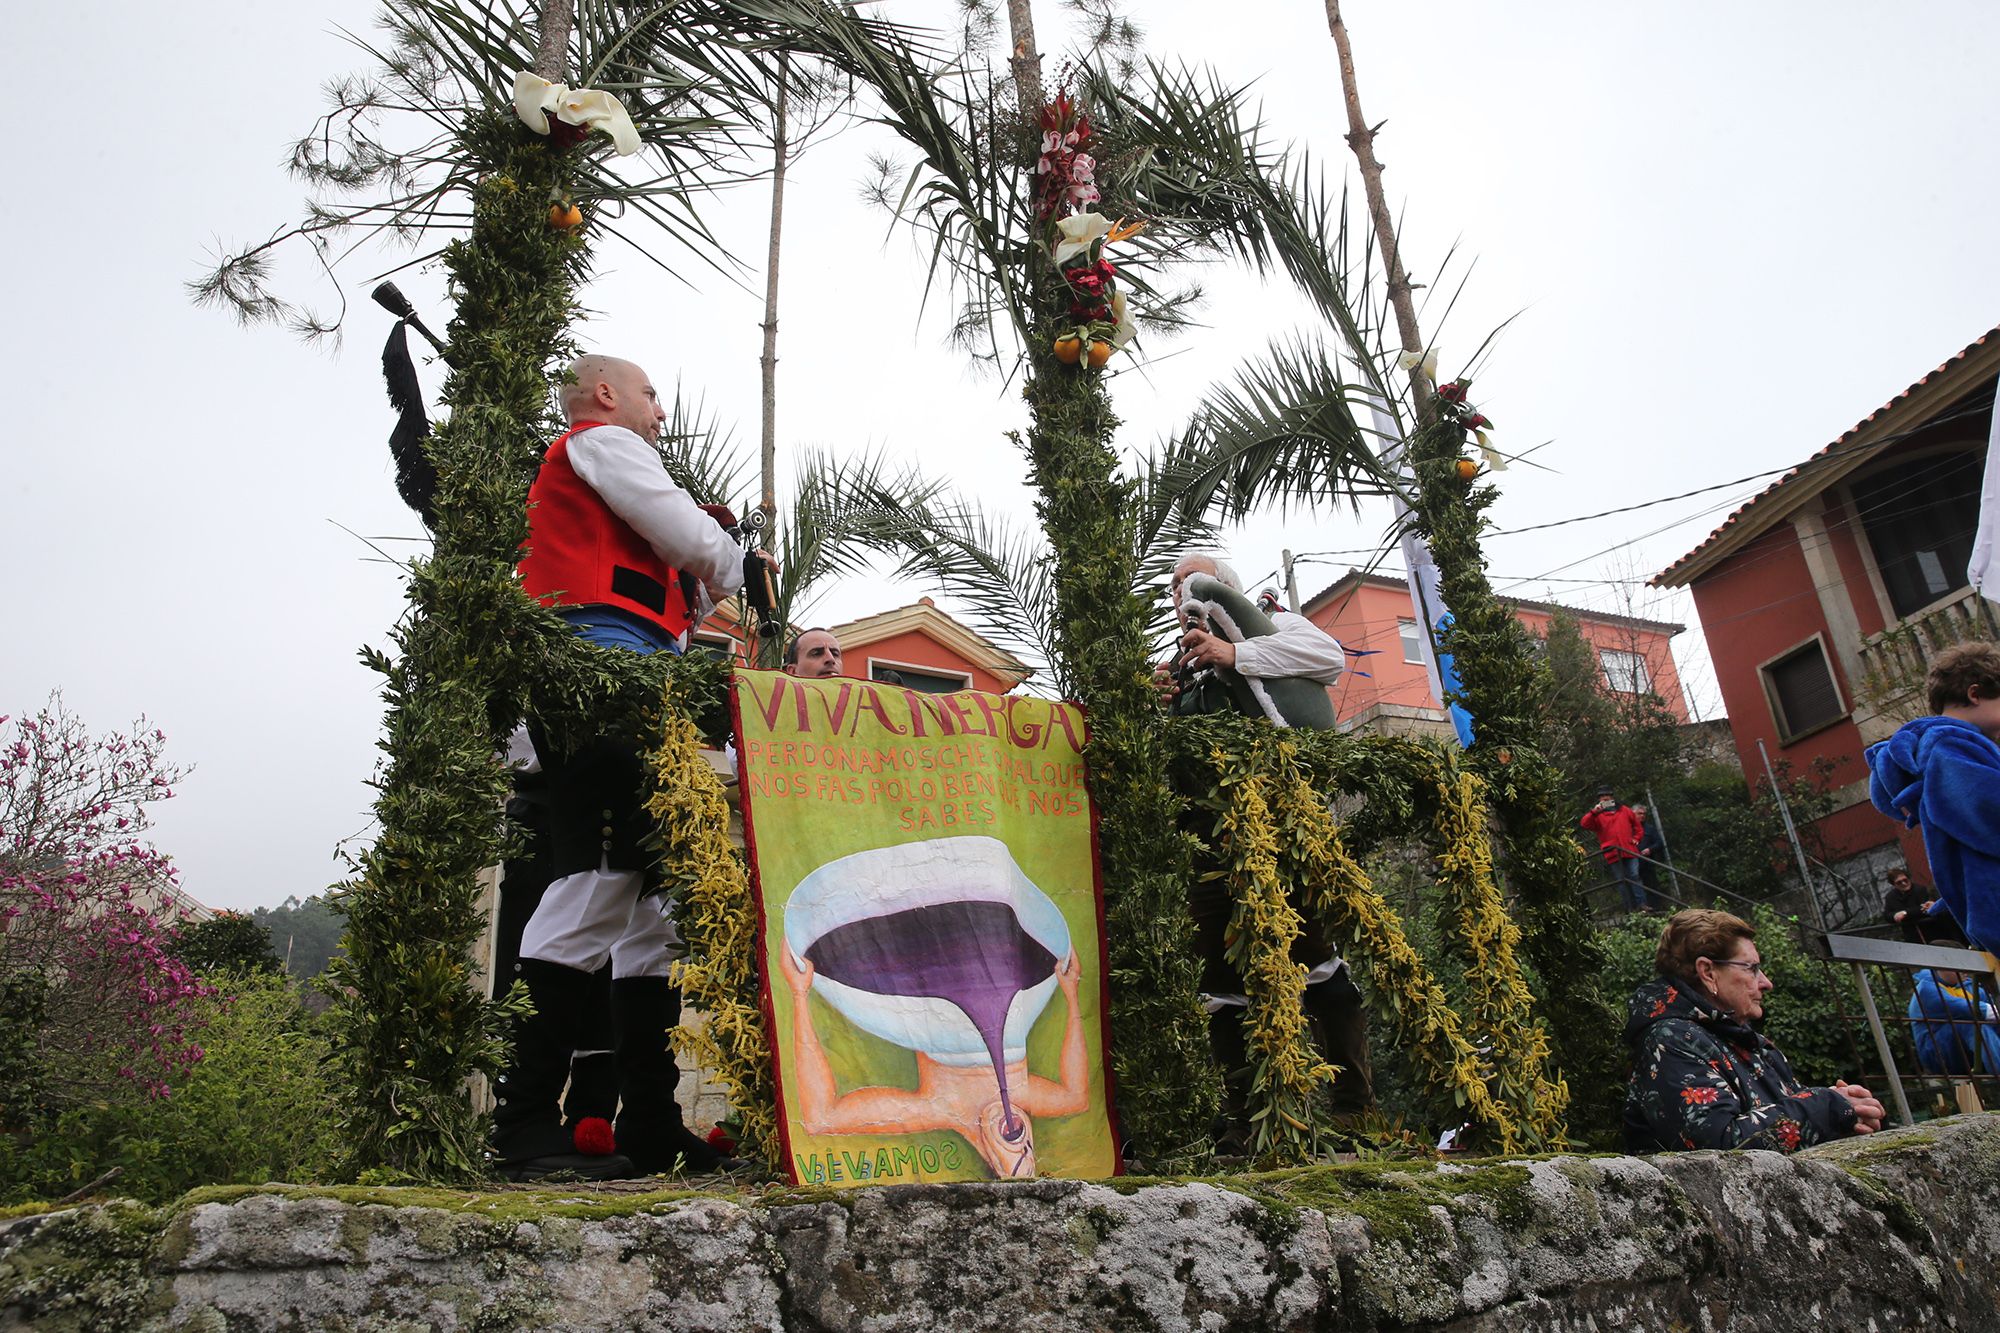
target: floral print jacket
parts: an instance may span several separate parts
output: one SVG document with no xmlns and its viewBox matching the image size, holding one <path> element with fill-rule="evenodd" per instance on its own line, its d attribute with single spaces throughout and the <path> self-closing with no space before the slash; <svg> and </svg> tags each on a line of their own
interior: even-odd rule
<svg viewBox="0 0 2000 1333">
<path fill-rule="evenodd" d="M 1789 1153 L 1801 1147 L 1851 1134 L 1857 1116 L 1850 1101 L 1834 1089 L 1802 1087 L 1782 1053 L 1767 1038 L 1745 1026 L 1678 978 L 1660 978 L 1640 986 L 1632 998 L 1625 1035 L 1635 1055 L 1625 1111 L 1626 1150 L 1635 1153 L 1713 1148 L 1759 1148 Z"/>
</svg>

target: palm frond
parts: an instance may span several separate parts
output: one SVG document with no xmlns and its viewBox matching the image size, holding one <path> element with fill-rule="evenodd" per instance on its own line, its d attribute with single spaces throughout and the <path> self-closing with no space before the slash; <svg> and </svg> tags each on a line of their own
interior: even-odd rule
<svg viewBox="0 0 2000 1333">
<path fill-rule="evenodd" d="M 902 30 L 868 26 L 845 12 L 829 11 L 804 34 L 815 53 L 871 90 L 878 106 L 868 118 L 890 130 L 916 151 L 917 158 L 901 188 L 889 202 L 896 219 L 917 225 L 930 241 L 925 299 L 943 282 L 994 334 L 1003 322 L 1024 340 L 1031 320 L 1025 278 L 1026 236 L 1032 213 L 1025 174 L 1019 168 L 1018 125 L 1010 125 L 991 76 L 967 64 L 946 64 Z"/>
<path fill-rule="evenodd" d="M 937 504 L 913 509 L 903 514 L 899 541 L 904 555 L 896 576 L 928 580 L 965 609 L 977 630 L 1031 667 L 1050 691 L 1073 696 L 1076 683 L 1064 677 L 1056 648 L 1055 599 L 1052 559 L 1040 533 L 1018 528 L 962 499 L 949 499 Z"/>
<path fill-rule="evenodd" d="M 330 324 L 269 292 L 265 256 L 294 239 L 319 244 L 331 233 L 352 232 L 351 242 L 332 264 L 365 243 L 461 232 L 470 219 L 466 201 L 476 173 L 464 131 L 472 111 L 508 112 L 513 75 L 535 64 L 541 6 L 537 0 L 386 0 L 376 38 L 346 35 L 373 65 L 369 76 L 336 80 L 328 86 L 330 109 L 294 151 L 293 168 L 312 192 L 302 220 L 255 244 L 221 254 L 211 271 L 188 285 L 196 302 L 230 307 L 244 322 L 281 321 L 318 333 Z M 830 11 L 821 0 L 578 0 L 569 58 L 576 83 L 617 93 L 646 145 L 640 156 L 613 161 L 595 144 L 585 151 L 576 192 L 605 228 L 671 274 L 686 257 L 728 274 L 732 260 L 699 216 L 702 195 L 758 174 L 742 152 L 771 88 L 779 50 L 793 31 Z M 846 15 L 842 21 L 871 40 L 890 29 L 880 22 Z"/>
<path fill-rule="evenodd" d="M 677 383 L 668 419 L 662 430 L 658 446 L 664 466 L 672 480 L 700 504 L 726 504 L 742 487 L 744 477 L 752 465 L 748 454 L 736 444 L 733 431 L 708 409 L 705 398 L 688 399 Z"/>
<path fill-rule="evenodd" d="M 1381 462 L 1379 433 L 1361 418 L 1373 389 L 1343 380 L 1338 355 L 1318 338 L 1297 334 L 1288 340 L 1274 340 L 1263 356 L 1238 369 L 1233 384 L 1217 387 L 1197 408 L 1188 426 L 1147 463 L 1145 491 L 1156 497 L 1170 497 L 1184 525 L 1206 516 L 1222 522 L 1240 521 L 1261 505 L 1315 505 L 1393 489 L 1395 472 Z"/>
<path fill-rule="evenodd" d="M 841 458 L 829 450 L 809 449 L 798 454 L 791 503 L 780 512 L 775 542 L 781 581 L 778 611 L 785 624 L 801 619 L 830 580 L 863 574 L 875 559 L 902 552 L 905 514 L 932 505 L 941 487 L 907 464 L 893 464 L 879 450 Z"/>
<path fill-rule="evenodd" d="M 1120 270 L 1138 290 L 1147 290 L 1165 264 L 1203 253 L 1238 252 L 1257 233 L 1262 184 L 1282 161 L 1266 146 L 1264 128 L 1248 102 L 1248 89 L 1226 83 L 1209 70 L 1148 63 L 1142 78 L 1126 79 L 1098 67 L 1085 70 L 1085 95 L 1090 106 L 1100 158 L 1099 179 L 1111 208 L 1147 223 L 1147 230 L 1120 246 Z"/>
</svg>

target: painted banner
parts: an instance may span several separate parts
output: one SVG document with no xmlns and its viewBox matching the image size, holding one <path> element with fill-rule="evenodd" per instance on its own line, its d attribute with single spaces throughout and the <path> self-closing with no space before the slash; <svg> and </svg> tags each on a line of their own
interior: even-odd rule
<svg viewBox="0 0 2000 1333">
<path fill-rule="evenodd" d="M 1119 1169 L 1111 1116 L 1104 936 L 1094 817 L 1082 756 L 1085 722 L 1075 705 L 970 691 L 938 696 L 861 680 L 738 670 L 732 690 L 745 833 L 758 909 L 765 1012 L 777 1074 L 780 1131 L 794 1182 L 833 1186 L 1051 1176 L 1104 1177 Z"/>
</svg>

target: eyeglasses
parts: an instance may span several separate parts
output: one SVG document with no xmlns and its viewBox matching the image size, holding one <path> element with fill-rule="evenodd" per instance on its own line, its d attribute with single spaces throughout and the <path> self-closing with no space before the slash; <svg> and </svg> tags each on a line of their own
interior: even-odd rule
<svg viewBox="0 0 2000 1333">
<path fill-rule="evenodd" d="M 1760 962 L 1752 963 L 1725 959 L 1709 958 L 1708 960 L 1717 965 L 1744 969 L 1754 976 L 1769 978 L 1769 975 Z"/>
</svg>

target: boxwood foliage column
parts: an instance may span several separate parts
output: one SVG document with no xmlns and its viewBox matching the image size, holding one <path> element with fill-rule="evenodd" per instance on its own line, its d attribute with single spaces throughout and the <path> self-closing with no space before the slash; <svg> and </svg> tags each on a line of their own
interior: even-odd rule
<svg viewBox="0 0 2000 1333">
<path fill-rule="evenodd" d="M 1121 1123 L 1128 1138 L 1155 1170 L 1182 1169 L 1205 1156 L 1221 1089 L 1209 1051 L 1186 898 L 1192 865 L 1187 840 L 1178 830 L 1180 804 L 1167 783 L 1151 676 L 1146 605 L 1133 591 L 1133 485 L 1119 475 L 1111 441 L 1118 422 L 1099 374 L 1083 363 L 1064 364 L 1051 351 L 1057 328 L 1067 323 L 1067 299 L 1047 258 L 1037 257 L 1033 292 L 1048 335 L 1032 345 L 1025 395 L 1032 415 L 1026 443 L 1038 513 L 1054 555 L 1057 643 L 1089 715 L 1092 791 L 1098 807 L 1113 1003 L 1113 1045 Z"/>
<path fill-rule="evenodd" d="M 1502 824 L 1506 879 L 1517 896 L 1525 958 L 1536 974 L 1539 1004 L 1572 1095 L 1571 1127 L 1594 1134 L 1612 1130 L 1620 1091 L 1619 1019 L 1600 986 L 1604 957 L 1585 906 L 1585 857 L 1572 833 L 1572 815 L 1564 806 L 1561 777 L 1539 749 L 1549 679 L 1517 617 L 1492 591 L 1478 537 L 1496 491 L 1459 467 L 1466 432 L 1448 408 L 1416 434 L 1411 452 L 1419 492 L 1414 522 L 1431 545 L 1441 576 L 1441 594 L 1455 617 L 1441 647 L 1453 654 L 1477 735 L 1465 762 L 1485 783 L 1488 799 Z"/>
<path fill-rule="evenodd" d="M 476 1071 L 493 1072 L 504 1053 L 501 1007 L 484 1002 L 474 984 L 470 950 L 485 923 L 479 907 L 481 869 L 502 859 L 507 778 L 497 754 L 525 708 L 517 642 L 534 635 L 540 610 L 521 595 L 513 574 L 517 546 L 526 537 L 525 487 L 550 434 L 550 374 L 572 350 L 566 336 L 586 258 L 580 231 L 551 227 L 550 201 L 568 185 L 569 156 L 509 117 L 473 111 L 463 129 L 467 157 L 477 172 L 470 237 L 451 243 L 443 256 L 458 310 L 449 332 L 452 367 L 442 395 L 449 414 L 427 442 L 438 476 L 434 553 L 410 567 L 407 615 L 394 634 L 395 655 L 364 654 L 386 678 L 387 717 L 377 807 L 380 832 L 347 890 L 345 955 L 333 962 L 347 1135 L 354 1169 L 382 1168 L 434 1181 L 465 1180 L 482 1174 L 487 1122 L 466 1097 L 466 1079 Z"/>
<path fill-rule="evenodd" d="M 1131 233 L 1108 225 L 1123 173 L 1116 163 L 1094 168 L 1088 108 L 1059 92 L 1028 123 L 1023 164 L 1033 182 L 1035 231 L 1026 249 L 1029 319 L 1025 397 L 1031 414 L 1026 446 L 1040 521 L 1053 552 L 1055 648 L 1089 715 L 1092 788 L 1098 807 L 1113 1003 L 1114 1066 L 1122 1126 L 1134 1148 L 1156 1169 L 1186 1169 L 1206 1159 L 1221 1086 L 1209 1050 L 1186 895 L 1192 872 L 1191 839 L 1178 829 L 1182 806 L 1170 787 L 1147 632 L 1149 609 L 1136 587 L 1136 485 L 1120 472 L 1112 443 L 1118 424 L 1101 371 L 1131 330 L 1106 245 Z"/>
</svg>

